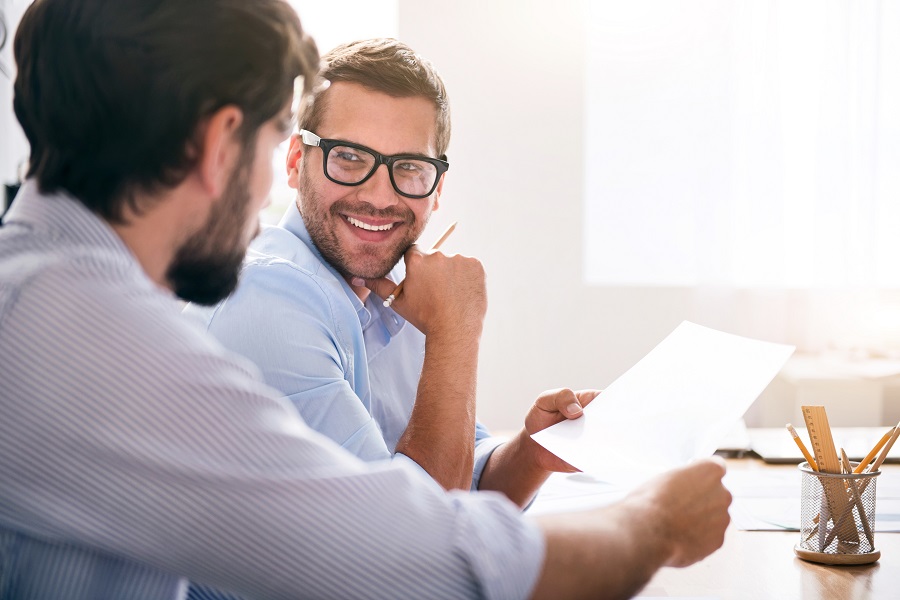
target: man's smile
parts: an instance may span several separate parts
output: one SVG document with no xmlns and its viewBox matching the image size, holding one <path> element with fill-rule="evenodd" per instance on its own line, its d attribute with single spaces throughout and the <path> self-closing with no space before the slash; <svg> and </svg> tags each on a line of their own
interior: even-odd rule
<svg viewBox="0 0 900 600">
<path fill-rule="evenodd" d="M 356 218 L 347 215 L 343 215 L 346 221 L 355 227 L 369 231 L 387 231 L 393 228 L 396 222 L 390 222 L 382 224 L 378 224 L 368 223 Z"/>
</svg>

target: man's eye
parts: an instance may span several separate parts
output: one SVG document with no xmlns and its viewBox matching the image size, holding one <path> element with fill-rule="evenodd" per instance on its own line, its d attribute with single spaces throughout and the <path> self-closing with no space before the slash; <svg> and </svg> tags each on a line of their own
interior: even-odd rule
<svg viewBox="0 0 900 600">
<path fill-rule="evenodd" d="M 423 170 L 423 166 L 416 162 L 402 162 L 396 164 L 395 167 L 396 169 L 404 171 L 410 174 L 419 172 Z"/>
<path fill-rule="evenodd" d="M 334 154 L 338 159 L 350 162 L 355 161 L 361 160 L 358 154 L 348 150 L 335 150 Z"/>
</svg>

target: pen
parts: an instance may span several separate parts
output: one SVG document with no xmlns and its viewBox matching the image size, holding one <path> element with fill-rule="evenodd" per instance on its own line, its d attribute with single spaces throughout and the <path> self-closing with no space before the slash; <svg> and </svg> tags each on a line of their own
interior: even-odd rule
<svg viewBox="0 0 900 600">
<path fill-rule="evenodd" d="M 853 473 L 862 473 L 866 466 L 876 455 L 893 434 L 895 428 L 890 428 L 881 439 L 872 449 L 860 462 L 854 470 Z"/>
<path fill-rule="evenodd" d="M 786 427 L 811 468 L 815 471 L 819 471 L 818 465 L 808 451 L 794 428 L 789 422 Z"/>
<path fill-rule="evenodd" d="M 438 240 L 434 244 L 431 248 L 431 252 L 438 250 L 440 247 L 449 236 L 455 228 L 458 222 L 454 222 L 449 226 Z M 383 301 L 383 306 L 390 307 L 392 303 L 401 292 L 404 284 L 405 279 L 399 283 L 387 298 Z"/>
</svg>

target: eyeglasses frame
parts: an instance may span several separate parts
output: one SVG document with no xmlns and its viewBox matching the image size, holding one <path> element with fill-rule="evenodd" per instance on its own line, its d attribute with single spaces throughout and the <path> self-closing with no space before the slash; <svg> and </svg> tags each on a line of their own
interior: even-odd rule
<svg viewBox="0 0 900 600">
<path fill-rule="evenodd" d="M 357 186 L 361 185 L 371 178 L 382 164 L 386 166 L 393 189 L 402 196 L 413 199 L 423 199 L 429 197 L 435 190 L 442 176 L 450 168 L 445 154 L 440 158 L 434 158 L 422 155 L 412 154 L 384 155 L 368 147 L 348 141 L 333 139 L 322 138 L 308 130 L 300 129 L 301 140 L 306 146 L 318 147 L 322 150 L 323 160 L 323 172 L 329 180 L 340 185 L 349 186 Z M 350 183 L 336 180 L 328 172 L 327 167 L 328 155 L 335 146 L 344 146 L 367 152 L 376 159 L 370 172 L 358 182 Z M 427 194 L 415 195 L 401 191 L 395 181 L 392 167 L 394 163 L 402 160 L 418 160 L 428 162 L 434 165 L 436 169 L 436 174 L 434 182 Z"/>
</svg>

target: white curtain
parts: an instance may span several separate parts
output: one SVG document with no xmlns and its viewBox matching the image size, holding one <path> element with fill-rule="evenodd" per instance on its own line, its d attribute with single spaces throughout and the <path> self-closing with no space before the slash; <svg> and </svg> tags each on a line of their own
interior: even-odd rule
<svg viewBox="0 0 900 600">
<path fill-rule="evenodd" d="M 605 0 L 588 3 L 587 109 L 585 143 L 585 279 L 588 284 L 793 289 L 849 288 L 887 289 L 900 287 L 900 2 L 836 0 Z"/>
</svg>

